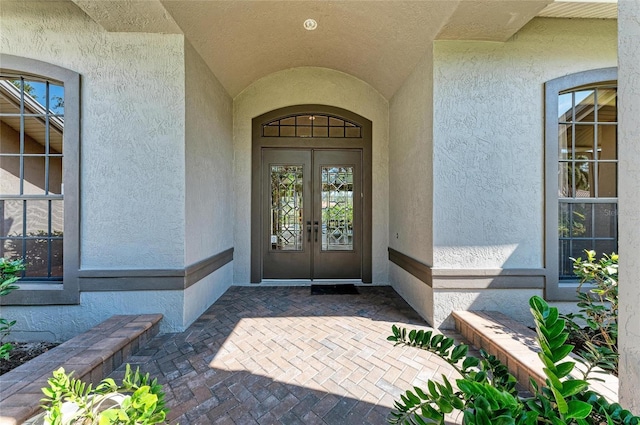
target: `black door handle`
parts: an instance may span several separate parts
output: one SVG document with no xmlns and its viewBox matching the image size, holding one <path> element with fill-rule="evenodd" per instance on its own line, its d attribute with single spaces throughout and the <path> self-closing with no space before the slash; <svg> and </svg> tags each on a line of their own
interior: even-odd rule
<svg viewBox="0 0 640 425">
<path fill-rule="evenodd" d="M 318 221 L 315 221 L 314 224 L 315 241 L 316 243 L 318 240 L 318 225 L 319 225 Z"/>
<path fill-rule="evenodd" d="M 307 241 L 310 242 L 311 240 L 311 221 L 307 221 L 306 226 L 307 224 L 307 229 L 308 237 Z"/>
</svg>

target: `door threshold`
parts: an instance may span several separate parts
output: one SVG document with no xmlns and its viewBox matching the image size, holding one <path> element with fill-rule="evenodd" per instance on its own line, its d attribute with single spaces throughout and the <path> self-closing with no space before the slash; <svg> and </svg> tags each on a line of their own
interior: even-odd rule
<svg viewBox="0 0 640 425">
<path fill-rule="evenodd" d="M 264 286 L 311 286 L 312 284 L 319 285 L 346 284 L 351 284 L 358 285 L 363 284 L 361 279 L 290 279 L 264 279 L 257 285 Z"/>
</svg>

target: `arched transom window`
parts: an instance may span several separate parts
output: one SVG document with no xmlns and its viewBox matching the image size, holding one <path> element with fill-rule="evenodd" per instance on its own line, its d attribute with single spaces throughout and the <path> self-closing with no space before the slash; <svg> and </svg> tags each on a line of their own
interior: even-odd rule
<svg viewBox="0 0 640 425">
<path fill-rule="evenodd" d="M 359 125 L 335 116 L 318 114 L 301 114 L 303 115 L 287 116 L 270 122 L 262 126 L 262 137 L 290 137 L 313 138 L 362 138 L 362 130 Z"/>
</svg>

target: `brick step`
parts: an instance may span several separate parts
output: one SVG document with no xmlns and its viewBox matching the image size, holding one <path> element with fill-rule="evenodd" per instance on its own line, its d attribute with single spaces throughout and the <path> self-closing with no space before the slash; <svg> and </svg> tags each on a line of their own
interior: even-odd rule
<svg viewBox="0 0 640 425">
<path fill-rule="evenodd" d="M 20 424 L 40 411 L 39 405 L 43 395 L 41 388 L 45 387 L 54 370 L 63 367 L 67 373 L 73 371 L 73 376 L 95 385 L 121 365 L 142 346 L 159 332 L 159 323 L 162 318 L 162 314 L 149 314 L 147 315 L 116 315 L 81 334 L 67 341 L 0 377 L 0 425 L 11 425 Z"/>
<path fill-rule="evenodd" d="M 546 377 L 543 371 L 543 365 L 537 354 L 540 350 L 536 340 L 536 332 L 524 325 L 499 312 L 493 311 L 456 311 L 452 313 L 455 322 L 456 328 L 464 338 L 477 348 L 482 349 L 498 358 L 518 380 L 524 388 L 530 388 L 530 377 L 539 385 L 544 385 Z M 603 382 L 591 380 L 589 382 L 591 389 L 599 393 L 611 402 L 618 402 L 618 378 L 614 375 L 597 373 L 597 378 L 605 380 Z M 584 366 L 577 362 L 575 370 L 579 371 L 584 370 Z M 574 377 L 581 377 L 583 374 L 577 373 Z"/>
</svg>

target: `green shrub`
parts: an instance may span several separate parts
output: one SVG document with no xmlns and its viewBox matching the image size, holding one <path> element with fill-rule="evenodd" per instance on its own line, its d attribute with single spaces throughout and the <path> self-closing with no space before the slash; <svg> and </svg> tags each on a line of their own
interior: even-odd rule
<svg viewBox="0 0 640 425">
<path fill-rule="evenodd" d="M 391 327 L 394 334 L 387 338 L 397 345 L 404 345 L 433 352 L 454 367 L 460 376 L 455 382 L 457 389 L 443 374 L 441 383 L 430 380 L 424 389 L 416 387 L 403 393 L 389 416 L 388 421 L 393 424 L 445 424 L 445 415 L 456 411 L 463 413 L 463 425 L 490 425 L 515 424 L 534 425 L 543 424 L 564 425 L 569 424 L 584 425 L 617 424 L 640 425 L 640 417 L 635 416 L 616 403 L 610 404 L 599 394 L 589 389 L 587 378 L 577 379 L 570 376 L 575 366 L 575 362 L 566 358 L 574 347 L 565 343 L 569 334 L 565 327 L 565 320 L 559 316 L 557 308 L 551 307 L 540 297 L 533 296 L 529 303 L 535 322 L 538 342 L 541 348 L 539 356 L 544 365 L 545 385 L 539 386 L 532 381 L 533 396 L 525 398 L 520 397 L 516 388 L 516 379 L 498 359 L 482 350 L 479 358 L 468 355 L 468 346 L 464 344 L 456 345 L 453 339 L 427 331 Z"/>
<path fill-rule="evenodd" d="M 150 380 L 149 374 L 142 375 L 137 368 L 134 373 L 127 363 L 124 379 L 119 386 L 112 378 L 105 378 L 99 385 L 94 388 L 78 379 L 72 378 L 73 371 L 68 374 L 61 368 L 53 372 L 53 377 L 48 379 L 49 386 L 42 389 L 45 396 L 42 400 L 44 413 L 31 420 L 32 424 L 61 425 L 73 424 L 96 425 L 118 424 L 125 425 L 149 425 L 166 423 L 166 414 L 169 410 L 165 408 L 164 393 L 161 386 L 156 379 Z"/>
<path fill-rule="evenodd" d="M 574 260 L 574 273 L 581 279 L 577 292 L 579 312 L 561 316 L 566 319 L 570 334 L 569 339 L 575 342 L 577 347 L 576 354 L 586 360 L 586 365 L 590 368 L 598 367 L 618 375 L 618 348 L 617 344 L 618 332 L 618 255 L 614 253 L 610 255 L 605 255 L 597 261 L 595 251 L 585 251 L 586 259 L 579 258 Z M 585 291 L 583 287 L 585 283 L 593 286 Z"/>
<path fill-rule="evenodd" d="M 4 258 L 0 258 L 0 296 L 4 296 L 19 288 L 15 283 L 19 280 L 18 274 L 25 269 L 22 260 L 8 260 Z M 12 344 L 3 342 L 6 337 L 10 334 L 12 328 L 16 322 L 15 320 L 10 321 L 4 318 L 0 317 L 0 359 L 6 360 L 10 358 L 10 353 L 13 348 Z"/>
</svg>

